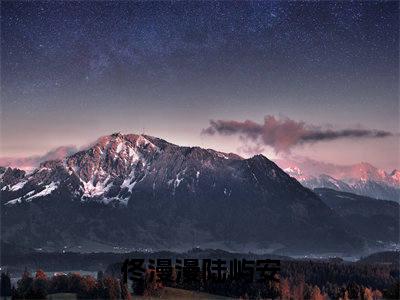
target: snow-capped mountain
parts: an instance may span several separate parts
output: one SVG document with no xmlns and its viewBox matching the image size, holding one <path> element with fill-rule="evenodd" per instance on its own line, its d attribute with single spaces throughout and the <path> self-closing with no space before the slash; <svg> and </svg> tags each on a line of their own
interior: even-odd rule
<svg viewBox="0 0 400 300">
<path fill-rule="evenodd" d="M 391 186 L 396 187 L 400 187 L 400 182 L 398 172 L 399 171 L 395 170 L 389 174 L 385 171 L 377 168 L 368 163 L 363 162 L 358 164 L 350 166 L 348 171 L 343 174 L 338 176 L 338 178 L 350 181 L 370 181 L 379 182 Z"/>
<path fill-rule="evenodd" d="M 354 192 L 351 186 L 345 182 L 340 180 L 338 180 L 330 176 L 325 174 L 321 174 L 320 176 L 316 177 L 309 177 L 306 179 L 300 179 L 300 182 L 307 187 L 312 189 L 321 187 L 328 188 L 336 190 L 350 192 Z"/>
<path fill-rule="evenodd" d="M 345 192 L 350 192 L 355 194 L 362 195 L 378 199 L 384 199 L 400 202 L 400 173 L 398 170 L 388 173 L 367 163 L 361 163 L 355 165 L 342 167 L 333 172 L 334 176 L 323 174 L 316 175 L 304 174 L 301 169 L 295 166 L 284 169 L 288 174 L 296 179 L 305 186 L 311 189 L 320 188 L 328 188 Z"/>
<path fill-rule="evenodd" d="M 176 154 L 173 152 L 181 152 L 182 148 L 153 137 L 141 135 L 123 135 L 118 133 L 110 136 L 101 137 L 93 146 L 86 150 L 78 152 L 62 160 L 44 161 L 36 170 L 25 176 L 25 172 L 15 169 L 2 169 L 5 176 L 0 185 L 2 192 L 10 194 L 17 194 L 18 197 L 7 202 L 8 205 L 48 195 L 58 190 L 65 190 L 70 191 L 74 199 L 85 201 L 93 200 L 106 203 L 115 202 L 126 204 L 131 195 L 135 185 L 144 181 L 147 182 L 146 176 L 153 177 L 152 189 L 156 189 L 160 186 L 169 190 L 172 196 L 180 184 L 193 184 L 188 180 L 199 179 L 201 174 L 200 169 L 205 166 L 212 166 L 214 161 L 223 160 L 231 158 L 242 160 L 238 155 L 221 153 L 216 151 L 197 148 L 190 149 L 200 157 L 206 153 L 210 157 L 205 157 L 198 169 L 186 167 L 182 170 L 176 170 L 179 166 L 174 165 L 172 169 L 163 169 L 157 164 L 162 156 Z M 7 176 L 9 172 L 18 174 L 17 178 Z M 161 170 L 165 173 L 160 174 Z"/>
<path fill-rule="evenodd" d="M 94 243 L 120 246 L 174 249 L 196 246 L 246 250 L 263 249 L 268 252 L 278 248 L 293 251 L 359 251 L 363 244 L 342 222 L 341 218 L 314 194 L 285 173 L 275 164 L 262 155 L 246 159 L 236 155 L 197 147 L 181 147 L 152 136 L 112 134 L 101 138 L 88 149 L 68 156 L 63 159 L 43 162 L 38 168 L 29 173 L 9 168 L 1 170 L 2 239 L 13 243 L 39 247 L 52 247 L 68 244 Z"/>
<path fill-rule="evenodd" d="M 400 185 L 400 171 L 396 169 L 394 170 L 390 173 L 390 177 L 392 178 L 392 183 L 393 181 L 396 185 Z"/>
</svg>

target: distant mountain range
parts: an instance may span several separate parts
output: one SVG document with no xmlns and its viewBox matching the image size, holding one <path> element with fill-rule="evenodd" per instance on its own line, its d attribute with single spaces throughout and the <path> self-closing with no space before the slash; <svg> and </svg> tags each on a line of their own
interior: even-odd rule
<svg viewBox="0 0 400 300">
<path fill-rule="evenodd" d="M 328 188 L 340 191 L 362 195 L 378 199 L 385 199 L 400 202 L 400 171 L 395 169 L 391 173 L 387 173 L 383 170 L 377 168 L 367 163 L 361 163 L 355 165 L 343 167 L 332 176 L 325 174 L 320 174 L 314 175 L 306 174 L 299 168 L 294 166 L 283 169 L 286 173 L 295 178 L 306 187 L 313 189 L 318 188 Z"/>
<path fill-rule="evenodd" d="M 116 249 L 154 249 L 183 250 L 198 246 L 205 248 L 219 248 L 228 250 L 285 253 L 361 253 L 377 242 L 379 234 L 369 237 L 350 226 L 342 214 L 331 207 L 315 193 L 284 172 L 274 163 L 261 155 L 246 159 L 234 154 L 196 147 L 181 147 L 155 137 L 131 134 L 125 135 L 117 133 L 99 139 L 89 148 L 61 159 L 43 162 L 38 168 L 28 173 L 17 169 L 5 168 L 0 169 L 1 209 L 1 237 L 4 242 L 46 250 L 77 248 L 101 251 L 102 247 L 112 247 Z M 387 242 L 398 243 L 398 238 L 389 238 Z"/>
</svg>

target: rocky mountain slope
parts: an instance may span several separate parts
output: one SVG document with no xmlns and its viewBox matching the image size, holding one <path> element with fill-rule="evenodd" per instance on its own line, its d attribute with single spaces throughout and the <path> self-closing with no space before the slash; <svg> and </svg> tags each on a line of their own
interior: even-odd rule
<svg viewBox="0 0 400 300">
<path fill-rule="evenodd" d="M 347 224 L 360 235 L 366 238 L 370 238 L 381 243 L 399 243 L 400 213 L 400 208 L 399 204 L 393 201 L 379 200 L 371 198 L 324 188 L 320 188 L 314 190 L 319 197 L 331 208 L 340 215 L 341 215 Z"/>
</svg>

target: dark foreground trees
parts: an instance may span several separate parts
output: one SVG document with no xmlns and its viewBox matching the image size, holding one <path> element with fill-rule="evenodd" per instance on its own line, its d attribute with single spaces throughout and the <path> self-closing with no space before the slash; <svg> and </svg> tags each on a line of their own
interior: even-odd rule
<svg viewBox="0 0 400 300">
<path fill-rule="evenodd" d="M 33 278 L 28 272 L 24 272 L 21 279 L 17 283 L 17 287 L 11 290 L 12 297 L 15 299 L 45 299 L 48 294 L 65 293 L 75 293 L 79 299 L 121 299 L 121 288 L 119 280 L 115 278 L 107 276 L 98 280 L 91 276 L 82 276 L 79 274 L 74 273 L 66 274 L 61 274 L 48 278 L 42 270 L 38 270 Z M 2 285 L 3 283 L 3 276 L 2 278 Z"/>
<path fill-rule="evenodd" d="M 1 279 L 0 288 L 0 297 L 10 297 L 11 295 L 11 282 L 10 277 L 8 273 L 1 273 L 1 276 L 0 281 Z"/>
<path fill-rule="evenodd" d="M 175 267 L 167 283 L 160 281 L 157 274 L 146 272 L 142 282 L 136 286 L 135 293 L 147 296 L 159 297 L 164 287 L 173 287 L 190 290 L 194 290 L 236 298 L 251 299 L 311 299 L 315 300 L 336 299 L 356 299 L 365 300 L 388 299 L 400 299 L 399 290 L 399 269 L 397 264 L 369 264 L 311 261 L 282 261 L 279 281 L 271 285 L 261 283 L 251 283 L 235 279 L 228 278 L 224 281 L 215 280 L 211 277 L 205 281 L 201 279 L 197 281 L 188 282 L 178 277 Z M 11 288 L 10 277 L 6 274 L 1 274 L 1 297 L 12 295 L 14 299 L 44 299 L 48 294 L 63 293 L 75 293 L 79 299 L 131 299 L 130 295 L 126 286 L 121 283 L 120 279 L 112 276 L 107 272 L 98 274 L 97 279 L 91 276 L 83 276 L 74 273 L 57 275 L 49 278 L 43 270 L 37 270 L 33 277 L 28 271 L 23 273 L 15 288 Z"/>
</svg>

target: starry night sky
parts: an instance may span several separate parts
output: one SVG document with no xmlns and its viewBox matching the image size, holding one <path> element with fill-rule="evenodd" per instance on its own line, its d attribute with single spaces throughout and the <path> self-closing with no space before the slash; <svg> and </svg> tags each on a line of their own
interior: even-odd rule
<svg viewBox="0 0 400 300">
<path fill-rule="evenodd" d="M 201 146 L 236 152 L 241 146 L 241 140 L 225 136 L 203 136 L 200 131 L 208 126 L 210 119 L 262 122 L 265 115 L 283 116 L 312 125 L 333 128 L 365 128 L 399 132 L 399 31 L 399 11 L 398 2 L 197 2 L 11 2 L 1 1 L 1 156 L 16 156 L 38 154 L 60 145 L 73 144 L 80 146 L 90 142 L 100 136 L 114 132 L 151 134 L 179 144 Z M 398 136 L 381 139 L 352 140 L 348 139 L 297 147 L 292 153 L 335 163 L 354 163 L 365 160 L 385 168 L 398 167 Z M 269 157 L 277 155 L 270 148 L 263 152 Z"/>
</svg>

